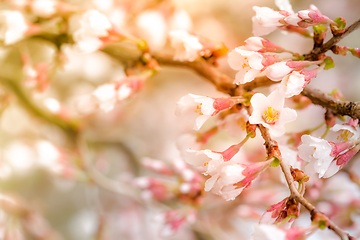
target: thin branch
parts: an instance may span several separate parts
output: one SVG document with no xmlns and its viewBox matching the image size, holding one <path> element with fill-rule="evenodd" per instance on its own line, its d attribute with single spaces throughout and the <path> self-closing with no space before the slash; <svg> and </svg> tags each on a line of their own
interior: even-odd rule
<svg viewBox="0 0 360 240">
<path fill-rule="evenodd" d="M 265 76 L 255 78 L 255 80 L 249 83 L 238 85 L 233 84 L 233 78 L 220 72 L 214 67 L 205 62 L 206 61 L 197 60 L 193 62 L 183 61 L 185 62 L 173 60 L 173 57 L 169 55 L 160 54 L 153 56 L 160 64 L 172 66 L 188 68 L 193 70 L 215 85 L 219 91 L 226 93 L 232 96 L 238 96 L 253 89 L 258 87 L 269 86 L 277 82 L 272 81 Z M 313 103 L 331 110 L 340 115 L 347 115 L 355 119 L 360 119 L 360 104 L 354 102 L 337 100 L 319 90 L 311 88 L 307 86 L 303 91 L 302 94 L 310 99 Z"/>
<path fill-rule="evenodd" d="M 256 80 L 245 84 L 237 85 L 233 83 L 234 79 L 227 75 L 222 73 L 202 59 L 191 62 L 187 61 L 181 61 L 173 60 L 173 55 L 163 54 L 157 54 L 152 56 L 157 60 L 159 64 L 180 67 L 189 68 L 193 70 L 200 75 L 215 85 L 219 91 L 226 93 L 232 96 L 237 96 L 241 95 L 246 92 L 250 91 L 257 87 L 264 86 L 268 86 L 276 83 L 272 81 L 265 76 L 261 77 L 257 77 Z"/>
<path fill-rule="evenodd" d="M 333 113 L 336 113 L 340 115 L 347 115 L 354 119 L 360 119 L 360 104 L 355 102 L 347 101 L 343 101 L 335 99 L 329 95 L 326 94 L 316 89 L 312 89 L 306 86 L 302 93 L 302 95 L 303 95 L 309 98 L 312 102 L 313 103 L 324 107 L 328 109 L 332 110 Z"/>
<path fill-rule="evenodd" d="M 294 180 L 291 173 L 290 166 L 286 162 L 282 161 L 280 165 L 286 179 L 290 192 L 290 196 L 306 208 L 310 213 L 313 219 L 317 214 L 321 214 L 321 216 L 328 224 L 328 228 L 332 230 L 343 240 L 347 240 L 351 239 L 350 235 L 344 231 L 333 222 L 325 215 L 321 213 L 309 202 L 298 192 L 297 188 L 294 183 Z M 265 145 L 268 153 L 278 146 L 277 145 L 276 141 L 272 140 L 268 131 L 263 125 L 257 125 L 260 131 L 265 142 Z"/>
<path fill-rule="evenodd" d="M 307 60 L 317 60 L 317 57 L 322 54 L 328 51 L 329 50 L 344 38 L 352 32 L 356 30 L 360 27 L 360 19 L 358 20 L 348 27 L 346 29 L 344 32 L 333 37 L 320 47 L 315 48 L 308 54 L 304 55 L 306 61 Z"/>
</svg>

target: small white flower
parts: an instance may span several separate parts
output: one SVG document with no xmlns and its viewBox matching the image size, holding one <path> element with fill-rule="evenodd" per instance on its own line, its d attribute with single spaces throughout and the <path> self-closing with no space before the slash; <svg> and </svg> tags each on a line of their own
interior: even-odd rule
<svg viewBox="0 0 360 240">
<path fill-rule="evenodd" d="M 205 150 L 195 150 L 189 149 L 186 151 L 187 153 L 184 159 L 189 164 L 197 167 L 201 167 L 202 166 L 206 168 L 206 170 L 203 175 L 214 175 L 217 171 L 217 167 L 223 163 L 224 161 L 223 155 L 221 153 L 217 153 L 207 149 Z"/>
<path fill-rule="evenodd" d="M 190 34 L 185 30 L 173 30 L 169 32 L 170 42 L 171 40 L 171 45 L 175 50 L 174 60 L 187 61 L 192 61 L 196 60 L 197 57 L 199 57 L 199 51 L 203 49 L 203 45 L 200 43 L 199 38 L 195 36 Z"/>
<path fill-rule="evenodd" d="M 4 11 L 0 11 L 0 40 L 3 40 L 5 45 L 7 45 L 15 43 L 19 41 L 23 38 L 24 38 L 25 34 L 28 29 L 28 25 L 26 23 L 23 15 L 18 11 L 2 10 Z"/>
<path fill-rule="evenodd" d="M 193 26 L 193 23 L 191 18 L 187 11 L 186 11 L 182 9 L 177 9 L 179 10 L 175 10 L 169 21 L 169 29 L 174 29 L 172 30 L 180 29 L 187 30 L 191 30 Z"/>
<path fill-rule="evenodd" d="M 284 10 L 292 14 L 294 13 L 293 8 L 292 10 L 292 6 L 289 1 L 290 0 L 275 0 L 275 4 L 280 10 Z"/>
<path fill-rule="evenodd" d="M 264 66 L 261 62 L 265 59 L 261 54 L 253 51 L 249 51 L 246 47 L 242 46 L 231 51 L 228 55 L 228 63 L 233 70 L 239 70 L 235 77 L 234 83 L 239 84 L 243 84 L 251 81 L 263 70 Z"/>
<path fill-rule="evenodd" d="M 278 90 L 274 90 L 268 97 L 260 93 L 256 93 L 252 98 L 251 103 L 253 107 L 253 112 L 248 121 L 252 124 L 261 124 L 269 129 L 271 135 L 275 137 L 281 136 L 285 133 L 285 129 L 284 124 L 294 121 L 296 119 L 297 115 L 296 111 L 292 109 L 288 108 L 284 108 L 284 97 Z"/>
<path fill-rule="evenodd" d="M 293 14 L 285 18 L 284 21 L 289 24 L 294 26 L 298 26 L 298 22 L 299 24 L 303 19 L 299 17 L 298 13 L 294 14 Z"/>
<path fill-rule="evenodd" d="M 300 73 L 299 71 L 294 71 L 284 77 L 281 82 L 279 90 L 284 93 L 285 97 L 286 98 L 288 98 L 297 95 L 301 93 L 304 87 L 306 82 L 305 79 L 305 75 Z"/>
<path fill-rule="evenodd" d="M 191 122 L 193 118 L 196 118 L 195 125 L 194 123 L 193 129 L 195 130 L 199 130 L 206 120 L 210 118 L 215 112 L 216 110 L 213 106 L 213 102 L 214 104 L 215 100 L 211 98 L 192 94 L 188 94 L 180 99 L 177 103 L 176 114 L 177 115 L 186 115 Z"/>
<path fill-rule="evenodd" d="M 318 173 L 320 178 L 324 176 L 334 158 L 331 154 L 332 150 L 332 145 L 328 141 L 308 135 L 303 135 L 301 138 L 302 144 L 298 147 L 299 153 L 299 157 L 309 163 L 305 167 L 306 174 L 310 176 L 314 174 L 314 173 Z"/>
<path fill-rule="evenodd" d="M 80 27 L 73 33 L 74 40 L 76 43 L 77 50 L 82 53 L 90 53 L 95 51 L 101 47 L 102 42 L 98 37 L 104 37 L 108 36 L 108 30 L 110 30 L 112 26 L 110 22 L 106 16 L 96 10 L 88 10 L 80 16 L 79 23 Z"/>
<path fill-rule="evenodd" d="M 250 50 L 251 51 L 258 51 L 264 48 L 263 41 L 264 39 L 261 37 L 251 37 L 245 40 L 246 46 L 245 44 L 246 49 Z"/>
<path fill-rule="evenodd" d="M 233 185 L 247 178 L 241 173 L 246 169 L 241 165 L 231 161 L 226 161 L 228 162 L 223 162 L 217 166 L 216 170 L 212 171 L 212 177 L 208 179 L 205 183 L 205 191 L 212 191 L 213 193 L 223 197 L 226 200 L 234 200 L 236 196 L 237 196 L 243 191 L 244 187 L 240 188 Z"/>
<path fill-rule="evenodd" d="M 274 81 L 279 81 L 281 80 L 293 71 L 293 69 L 288 66 L 287 67 L 287 62 L 278 62 L 267 67 L 265 72 L 267 77 Z"/>
<path fill-rule="evenodd" d="M 163 15 L 159 11 L 153 10 L 146 10 L 138 15 L 136 19 L 136 23 L 138 31 L 139 36 L 145 39 L 151 49 L 157 51 L 162 49 L 166 43 L 166 37 L 167 24 L 165 19 Z"/>
<path fill-rule="evenodd" d="M 334 132 L 336 132 L 340 131 L 340 136 L 339 134 L 338 139 L 343 139 L 344 141 L 355 140 L 359 139 L 360 135 L 360 127 L 356 124 L 357 125 L 349 124 L 335 124 L 330 130 Z"/>
<path fill-rule="evenodd" d="M 111 111 L 114 107 L 117 99 L 116 92 L 114 84 L 105 84 L 100 86 L 92 93 L 93 97 L 94 95 L 98 101 L 99 108 L 106 112 L 107 112 Z"/>
<path fill-rule="evenodd" d="M 46 18 L 52 16 L 56 11 L 57 3 L 58 5 L 57 1 L 53 0 L 33 0 L 31 4 L 31 9 L 34 14 L 38 16 Z"/>
<path fill-rule="evenodd" d="M 218 124 L 219 129 L 227 132 L 231 136 L 240 138 L 245 137 L 246 133 L 246 123 L 250 117 L 245 109 L 241 109 L 241 111 L 240 112 L 227 115 L 224 119 L 219 120 L 217 126 Z"/>
<path fill-rule="evenodd" d="M 256 13 L 256 14 L 257 15 L 252 18 L 253 26 L 253 33 L 255 36 L 259 36 L 266 35 L 277 29 L 278 27 L 284 25 L 278 21 L 283 20 L 285 16 L 274 10 L 267 7 L 260 7 L 254 6 L 253 9 Z"/>
</svg>

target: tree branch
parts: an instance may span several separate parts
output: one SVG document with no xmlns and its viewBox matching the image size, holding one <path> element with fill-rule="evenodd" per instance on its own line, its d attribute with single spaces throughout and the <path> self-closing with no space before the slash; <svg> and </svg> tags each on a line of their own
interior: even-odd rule
<svg viewBox="0 0 360 240">
<path fill-rule="evenodd" d="M 322 46 L 314 48 L 309 54 L 304 54 L 305 60 L 318 60 L 318 56 L 328 51 L 329 50 L 344 38 L 352 32 L 356 30 L 360 27 L 360 19 L 358 20 L 348 27 L 346 29 L 344 32 L 335 36 L 334 36 L 324 44 Z"/>
<path fill-rule="evenodd" d="M 360 104 L 355 102 L 347 101 L 343 101 L 335 99 L 329 95 L 326 94 L 316 89 L 312 89 L 306 86 L 302 93 L 302 95 L 303 95 L 309 98 L 312 102 L 313 103 L 324 107 L 328 109 L 332 110 L 333 113 L 336 113 L 340 115 L 347 115 L 354 119 L 360 119 Z"/>
<path fill-rule="evenodd" d="M 215 85 L 219 91 L 226 93 L 232 96 L 238 96 L 253 89 L 258 87 L 269 86 L 278 82 L 272 81 L 265 76 L 255 78 L 255 80 L 245 84 L 237 85 L 233 84 L 233 78 L 218 71 L 216 68 L 201 60 L 197 60 L 193 62 L 183 61 L 185 62 L 173 60 L 171 55 L 158 54 L 153 56 L 160 64 L 178 67 L 182 67 L 191 69 Z M 360 104 L 354 102 L 337 100 L 319 90 L 311 88 L 307 86 L 303 91 L 302 94 L 310 99 L 313 103 L 331 110 L 340 115 L 347 115 L 354 119 L 360 119 Z"/>
<path fill-rule="evenodd" d="M 325 215 L 319 211 L 299 193 L 295 185 L 294 180 L 291 173 L 290 166 L 286 162 L 282 161 L 280 165 L 286 179 L 290 192 L 290 197 L 294 199 L 306 208 L 310 213 L 313 220 L 316 216 L 316 215 L 320 214 L 323 219 L 328 223 L 328 228 L 332 230 L 343 240 L 347 240 L 351 239 L 351 236 L 340 228 Z M 277 144 L 276 141 L 272 140 L 268 131 L 263 125 L 257 125 L 265 142 L 264 144 L 266 148 L 268 153 L 272 151 L 272 149 L 277 148 Z"/>
</svg>

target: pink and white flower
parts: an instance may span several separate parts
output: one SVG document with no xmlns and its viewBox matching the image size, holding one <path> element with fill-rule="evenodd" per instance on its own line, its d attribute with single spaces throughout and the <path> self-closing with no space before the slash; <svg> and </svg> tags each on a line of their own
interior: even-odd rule
<svg viewBox="0 0 360 240">
<path fill-rule="evenodd" d="M 295 14 L 293 14 L 284 18 L 284 22 L 286 22 L 286 23 L 294 26 L 298 26 L 304 28 L 318 24 L 328 24 L 333 22 L 328 18 L 328 17 L 321 14 L 315 6 L 315 9 L 302 10 Z"/>
<path fill-rule="evenodd" d="M 273 224 L 277 223 L 277 225 L 282 227 L 283 228 L 290 228 L 295 219 L 299 217 L 300 209 L 300 204 L 293 200 L 289 200 L 289 198 L 288 197 L 275 204 L 271 205 L 261 217 L 261 218 L 259 222 L 261 224 Z"/>
<path fill-rule="evenodd" d="M 74 40 L 76 44 L 76 48 L 79 52 L 84 53 L 90 53 L 95 51 L 99 49 L 104 43 L 98 38 L 105 37 L 109 35 L 109 31 L 112 27 L 112 26 L 108 18 L 103 14 L 96 10 L 88 10 L 80 16 L 79 22 L 79 27 L 73 34 Z"/>
<path fill-rule="evenodd" d="M 203 49 L 203 45 L 200 43 L 199 38 L 195 36 L 190 34 L 185 30 L 173 30 L 169 32 L 169 34 L 171 45 L 175 50 L 174 60 L 186 61 L 190 61 L 191 62 L 195 60 L 199 57 L 199 51 Z"/>
<path fill-rule="evenodd" d="M 342 124 L 335 124 L 330 130 L 334 132 L 339 132 L 340 130 L 340 135 L 336 138 L 338 139 L 340 138 L 344 140 L 345 141 L 351 140 L 355 140 L 359 139 L 360 135 L 360 128 L 358 124 L 358 119 L 355 120 L 351 119 L 350 119 L 348 123 Z"/>
<path fill-rule="evenodd" d="M 230 135 L 234 137 L 238 137 L 241 138 L 245 136 L 246 134 L 246 124 L 249 118 L 247 111 L 243 108 L 239 112 L 230 114 L 226 116 L 223 119 L 219 120 L 217 124 L 219 129 L 225 131 Z"/>
<path fill-rule="evenodd" d="M 186 115 L 190 119 L 197 118 L 193 127 L 194 130 L 199 130 L 206 120 L 207 120 L 212 116 L 216 115 L 219 111 L 224 110 L 230 108 L 235 104 L 236 104 L 236 100 L 232 99 L 220 98 L 211 98 L 192 94 L 188 94 L 180 99 L 177 103 L 176 114 L 178 116 L 182 115 Z"/>
<path fill-rule="evenodd" d="M 142 12 L 137 16 L 136 20 L 136 24 L 138 31 L 138 35 L 146 40 L 151 49 L 157 51 L 162 49 L 166 43 L 166 39 L 167 25 L 166 21 L 163 15 L 160 11 L 154 10 L 147 10 Z"/>
<path fill-rule="evenodd" d="M 359 151 L 360 147 L 358 140 L 354 141 L 347 141 L 339 143 L 328 142 L 328 141 L 310 136 L 311 135 L 304 135 L 301 137 L 302 143 L 298 148 L 299 152 L 299 157 L 308 163 L 305 167 L 305 172 L 310 176 L 315 173 L 318 173 L 320 179 L 322 177 L 327 178 L 332 176 L 336 173 L 346 164 L 348 160 L 352 157 Z"/>
<path fill-rule="evenodd" d="M 320 178 L 324 176 L 334 158 L 335 157 L 331 156 L 333 146 L 329 142 L 325 140 L 308 135 L 303 135 L 301 138 L 302 144 L 298 147 L 299 153 L 299 157 L 309 163 L 305 167 L 306 174 L 310 176 L 314 174 L 314 173 L 318 173 Z"/>
<path fill-rule="evenodd" d="M 251 37 L 245 40 L 245 48 L 251 51 L 262 52 L 277 52 L 279 53 L 284 51 L 285 50 L 281 47 L 277 45 L 272 43 L 268 40 L 261 37 Z"/>
<path fill-rule="evenodd" d="M 23 15 L 19 11 L 3 10 L 4 11 L 0 11 L 0 40 L 4 41 L 4 45 L 8 45 L 13 44 L 21 40 L 25 37 L 25 33 L 27 32 L 29 28 L 27 24 Z"/>
<path fill-rule="evenodd" d="M 291 15 L 285 11 L 274 11 L 274 10 L 267 7 L 260 7 L 254 6 L 253 9 L 256 13 L 256 14 L 257 15 L 252 18 L 253 26 L 253 33 L 255 36 L 259 36 L 266 35 L 277 29 L 279 27 L 283 25 L 283 24 L 279 21 L 284 19 L 287 15 Z"/>
<path fill-rule="evenodd" d="M 263 55 L 257 52 L 248 50 L 245 46 L 241 46 L 231 51 L 228 55 L 228 63 L 233 70 L 239 70 L 235 77 L 234 84 L 243 84 L 251 81 L 264 69 L 263 60 L 265 59 Z"/>
<path fill-rule="evenodd" d="M 92 94 L 96 99 L 98 103 L 99 108 L 104 111 L 107 112 L 112 111 L 116 103 L 117 99 L 116 98 L 116 92 L 114 84 L 112 84 L 108 83 L 110 84 L 105 84 L 98 87 Z"/>
<path fill-rule="evenodd" d="M 287 62 L 277 62 L 279 63 L 275 63 L 268 67 L 267 67 L 265 72 L 267 77 L 274 81 L 279 81 L 281 80 L 293 71 L 294 69 L 288 66 Z"/>
<path fill-rule="evenodd" d="M 248 121 L 252 124 L 261 124 L 269 129 L 271 135 L 275 137 L 281 136 L 285 133 L 285 129 L 284 125 L 295 120 L 297 116 L 297 114 L 295 110 L 288 108 L 284 108 L 284 97 L 278 90 L 274 90 L 268 97 L 260 93 L 256 93 L 251 99 L 251 103 L 253 107 L 253 112 Z"/>
<path fill-rule="evenodd" d="M 307 84 L 306 77 L 301 71 L 292 71 L 291 73 L 287 75 L 283 78 L 279 88 L 280 92 L 284 93 L 285 98 L 289 98 L 296 95 L 300 94 L 304 88 Z"/>
<path fill-rule="evenodd" d="M 226 200 L 234 200 L 236 196 L 238 196 L 243 190 L 246 186 L 239 187 L 235 185 L 246 178 L 242 173 L 246 168 L 240 164 L 233 162 L 229 161 L 227 162 L 223 162 L 218 168 L 216 173 L 212 175 L 212 177 L 208 179 L 205 183 L 205 191 L 211 191 L 215 194 L 222 196 Z"/>
<path fill-rule="evenodd" d="M 55 14 L 58 3 L 57 1 L 53 0 L 35 0 L 31 2 L 31 9 L 34 14 L 38 16 L 43 17 L 45 18 L 50 17 L 54 14 Z"/>
</svg>

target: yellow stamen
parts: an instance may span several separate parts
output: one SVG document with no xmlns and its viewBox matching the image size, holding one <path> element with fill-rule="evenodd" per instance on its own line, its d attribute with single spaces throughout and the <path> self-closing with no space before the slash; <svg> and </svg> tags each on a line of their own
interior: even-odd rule
<svg viewBox="0 0 360 240">
<path fill-rule="evenodd" d="M 354 134 L 348 130 L 343 130 L 342 133 L 337 137 L 338 141 L 340 137 L 345 141 L 348 141 Z"/>
<path fill-rule="evenodd" d="M 199 113 L 199 115 L 203 115 L 203 113 L 201 111 L 201 107 L 202 103 L 201 102 L 198 106 L 197 104 L 197 110 L 196 108 L 195 113 Z"/>
<path fill-rule="evenodd" d="M 237 123 L 242 129 L 243 130 L 247 129 L 246 128 L 246 123 L 244 118 L 242 116 L 238 121 L 237 119 Z"/>
<path fill-rule="evenodd" d="M 271 108 L 273 107 L 268 107 L 268 109 L 264 111 L 263 118 L 266 123 L 272 124 L 276 123 L 274 122 L 279 119 L 279 111 L 276 111 L 278 110 Z"/>
</svg>

